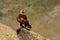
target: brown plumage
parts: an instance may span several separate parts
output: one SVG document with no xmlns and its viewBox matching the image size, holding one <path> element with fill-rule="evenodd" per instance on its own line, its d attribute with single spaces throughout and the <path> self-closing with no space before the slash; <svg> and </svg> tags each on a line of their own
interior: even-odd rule
<svg viewBox="0 0 60 40">
<path fill-rule="evenodd" d="M 17 30 L 17 35 L 22 28 L 27 28 L 25 27 L 31 28 L 31 24 L 30 26 L 28 19 L 27 21 L 27 17 L 24 13 L 24 10 L 22 10 L 20 14 L 16 17 L 18 22 L 20 23 L 20 25 Z M 24 24 L 26 26 L 21 25 Z M 29 30 L 29 29 L 28 28 L 28 30 Z"/>
<path fill-rule="evenodd" d="M 22 23 L 28 21 L 26 15 L 19 14 L 17 17 L 17 21 L 20 23 Z"/>
</svg>

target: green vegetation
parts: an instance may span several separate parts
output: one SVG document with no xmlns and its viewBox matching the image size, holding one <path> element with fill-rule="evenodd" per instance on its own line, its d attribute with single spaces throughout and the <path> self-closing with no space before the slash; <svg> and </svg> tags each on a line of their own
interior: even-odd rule
<svg viewBox="0 0 60 40">
<path fill-rule="evenodd" d="M 2 11 L 1 13 L 0 11 L 0 17 L 4 16 L 3 15 Z"/>
<path fill-rule="evenodd" d="M 29 6 L 29 3 L 33 8 L 34 11 L 32 13 L 36 14 L 37 12 L 38 14 L 46 14 L 54 9 L 53 8 L 54 6 L 56 6 L 60 4 L 60 0 L 0 0 L 0 2 L 1 2 L 7 6 L 9 6 L 10 4 L 13 9 L 11 10 L 12 13 L 13 13 L 12 10 L 19 10 L 23 8 L 28 7 Z M 15 8 L 17 8 L 17 9 L 14 9 L 13 5 L 18 5 L 18 6 L 15 6 Z M 5 6 L 0 7 L 1 8 Z M 16 12 L 16 11 L 15 11 Z M 17 12 L 18 12 L 18 11 Z"/>
</svg>

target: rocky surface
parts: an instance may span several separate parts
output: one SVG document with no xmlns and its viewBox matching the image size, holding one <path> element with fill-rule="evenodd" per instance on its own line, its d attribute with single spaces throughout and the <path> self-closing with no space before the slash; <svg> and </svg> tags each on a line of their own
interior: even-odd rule
<svg viewBox="0 0 60 40">
<path fill-rule="evenodd" d="M 9 27 L 0 23 L 0 40 L 19 40 L 16 34 L 16 32 L 12 31 L 14 30 Z"/>
<path fill-rule="evenodd" d="M 14 30 L 9 27 L 0 23 L 0 40 L 51 40 L 46 38 L 45 38 L 37 33 L 31 31 L 25 30 L 27 29 L 22 29 L 19 34 L 18 36 L 15 31 L 12 31 Z"/>
<path fill-rule="evenodd" d="M 48 39 L 42 36 L 37 33 L 31 31 L 25 30 L 27 29 L 22 29 L 19 34 L 19 36 L 18 34 L 19 40 L 51 40 L 49 39 Z"/>
<path fill-rule="evenodd" d="M 18 36 L 15 31 L 12 31 L 14 30 L 9 27 L 0 23 L 0 40 L 51 40 L 49 39 L 48 39 L 42 36 L 37 33 L 31 31 L 25 30 L 27 29 L 22 29 L 19 34 Z"/>
</svg>

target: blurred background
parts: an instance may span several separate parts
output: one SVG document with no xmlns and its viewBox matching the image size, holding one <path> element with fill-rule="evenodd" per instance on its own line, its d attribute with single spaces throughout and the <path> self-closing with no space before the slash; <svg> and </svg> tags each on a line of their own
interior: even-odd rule
<svg viewBox="0 0 60 40">
<path fill-rule="evenodd" d="M 19 24 L 16 19 L 16 17 L 20 12 L 21 9 L 24 9 L 25 11 L 26 16 L 27 15 L 29 21 L 32 26 L 32 31 L 37 32 L 44 36 L 45 37 L 49 38 L 53 40 L 60 40 L 60 0 L 0 0 L 0 23 L 2 23 L 9 26 L 13 29 L 16 30 L 18 25 L 19 25 Z"/>
</svg>

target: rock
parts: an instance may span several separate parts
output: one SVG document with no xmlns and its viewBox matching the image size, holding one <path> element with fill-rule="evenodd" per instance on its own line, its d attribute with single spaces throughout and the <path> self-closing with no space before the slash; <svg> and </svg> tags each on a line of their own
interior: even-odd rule
<svg viewBox="0 0 60 40">
<path fill-rule="evenodd" d="M 9 27 L 0 23 L 0 40 L 51 40 L 49 39 L 44 37 L 39 34 L 32 31 L 29 31 L 23 28 L 22 29 L 19 33 L 18 36 L 15 31 L 12 31 L 14 30 Z"/>
<path fill-rule="evenodd" d="M 14 30 L 9 27 L 0 23 L 0 40 L 19 40 L 17 36 L 15 31 L 12 31 Z"/>
<path fill-rule="evenodd" d="M 19 34 L 18 36 L 20 40 L 51 40 L 49 39 L 44 37 L 40 35 L 39 34 L 32 31 L 29 31 L 25 29 L 22 29 Z"/>
</svg>

